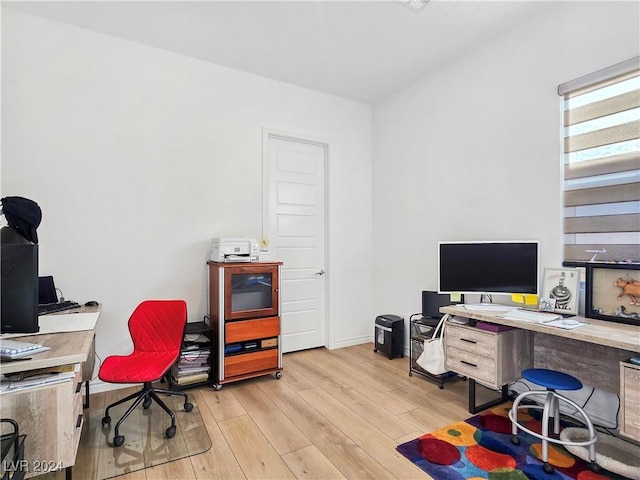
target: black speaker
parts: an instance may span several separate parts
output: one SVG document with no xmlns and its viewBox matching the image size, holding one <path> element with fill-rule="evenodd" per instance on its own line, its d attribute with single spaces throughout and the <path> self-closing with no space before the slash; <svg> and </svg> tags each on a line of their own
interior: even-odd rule
<svg viewBox="0 0 640 480">
<path fill-rule="evenodd" d="M 22 237 L 10 227 L 5 227 L 0 230 L 0 271 L 1 333 L 34 333 L 39 331 L 38 318 L 38 245 L 30 242 Z"/>
</svg>

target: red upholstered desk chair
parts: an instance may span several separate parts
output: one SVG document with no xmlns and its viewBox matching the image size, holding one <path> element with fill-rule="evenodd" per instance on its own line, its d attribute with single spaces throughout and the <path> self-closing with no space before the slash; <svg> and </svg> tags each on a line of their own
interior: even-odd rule
<svg viewBox="0 0 640 480">
<path fill-rule="evenodd" d="M 108 411 L 115 406 L 135 398 L 135 400 L 115 426 L 113 443 L 116 447 L 124 444 L 124 436 L 119 435 L 119 428 L 122 423 L 141 402 L 146 410 L 154 401 L 171 416 L 171 425 L 165 432 L 166 438 L 171 438 L 176 434 L 175 415 L 156 394 L 179 395 L 184 396 L 184 409 L 188 412 L 192 410 L 193 406 L 184 392 L 174 391 L 154 388 L 151 383 L 161 379 L 177 359 L 180 353 L 187 317 L 186 303 L 182 300 L 149 300 L 141 303 L 135 310 L 129 319 L 128 326 L 135 349 L 130 355 L 124 356 L 117 355 L 106 357 L 99 370 L 99 378 L 103 381 L 111 383 L 144 383 L 141 390 L 108 406 L 102 421 L 103 428 L 112 422 Z"/>
</svg>

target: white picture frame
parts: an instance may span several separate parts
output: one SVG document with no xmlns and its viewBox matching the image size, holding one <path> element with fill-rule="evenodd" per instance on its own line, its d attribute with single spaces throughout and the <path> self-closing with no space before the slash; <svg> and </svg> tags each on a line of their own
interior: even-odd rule
<svg viewBox="0 0 640 480">
<path fill-rule="evenodd" d="M 545 267 L 542 287 L 541 298 L 547 298 L 555 300 L 554 312 L 559 314 L 568 315 L 578 315 L 579 296 L 580 270 L 573 268 L 561 268 Z"/>
</svg>

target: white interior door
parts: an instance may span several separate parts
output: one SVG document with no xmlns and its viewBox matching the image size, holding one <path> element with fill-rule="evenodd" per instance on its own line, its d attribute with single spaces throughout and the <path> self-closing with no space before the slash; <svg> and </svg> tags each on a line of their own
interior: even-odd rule
<svg viewBox="0 0 640 480">
<path fill-rule="evenodd" d="M 282 352 L 289 352 L 326 345 L 325 294 L 326 290 L 325 259 L 325 177 L 327 153 L 327 145 L 267 133 L 265 140 L 265 177 L 264 234 L 268 240 L 271 260 L 283 261 L 280 296 L 282 307 L 281 316 Z"/>
</svg>

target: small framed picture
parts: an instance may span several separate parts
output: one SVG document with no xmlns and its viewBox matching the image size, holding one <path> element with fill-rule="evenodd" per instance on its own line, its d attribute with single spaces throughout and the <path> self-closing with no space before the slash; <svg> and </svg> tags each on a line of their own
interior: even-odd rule
<svg viewBox="0 0 640 480">
<path fill-rule="evenodd" d="M 640 264 L 587 264 L 585 313 L 586 317 L 636 325 L 640 325 Z"/>
<path fill-rule="evenodd" d="M 559 314 L 574 315 L 578 315 L 579 291 L 580 274 L 577 269 L 571 268 L 544 268 L 543 289 L 541 293 L 541 298 L 555 300 L 555 305 L 552 311 Z"/>
</svg>

